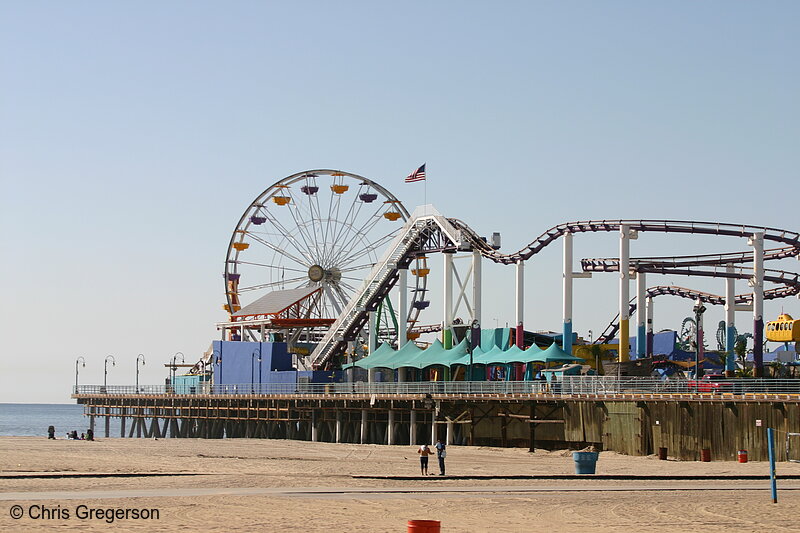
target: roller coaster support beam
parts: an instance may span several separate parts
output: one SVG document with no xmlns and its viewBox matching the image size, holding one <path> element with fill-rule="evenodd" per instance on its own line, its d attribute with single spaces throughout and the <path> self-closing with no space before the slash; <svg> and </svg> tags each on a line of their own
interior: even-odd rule
<svg viewBox="0 0 800 533">
<path fill-rule="evenodd" d="M 473 283 L 472 312 L 472 320 L 477 320 L 480 324 L 481 320 L 482 281 L 481 261 L 482 257 L 480 251 L 474 250 L 472 258 L 472 279 Z"/>
<path fill-rule="evenodd" d="M 377 315 L 376 311 L 368 311 L 368 354 L 371 355 L 377 349 L 377 320 L 376 322 Z M 375 370 L 371 368 L 368 371 L 368 382 L 372 383 L 374 380 Z"/>
<path fill-rule="evenodd" d="M 754 327 L 753 336 L 754 344 L 753 348 L 754 366 L 754 377 L 758 378 L 763 377 L 763 332 L 764 328 L 763 317 L 764 277 L 764 232 L 755 232 L 748 241 L 748 244 L 753 247 L 753 276 L 750 281 L 753 291 L 753 309 Z"/>
<path fill-rule="evenodd" d="M 515 315 L 516 331 L 515 338 L 516 344 L 519 348 L 524 349 L 524 326 L 523 328 L 524 317 L 524 261 L 520 259 L 516 264 L 516 302 Z"/>
<path fill-rule="evenodd" d="M 630 240 L 632 235 L 630 230 L 630 226 L 623 223 L 620 227 L 620 247 L 619 268 L 620 278 L 619 301 L 619 316 L 620 318 L 618 358 L 618 362 L 626 362 L 630 360 L 629 353 L 629 341 L 630 337 L 629 333 L 630 279 Z"/>
<path fill-rule="evenodd" d="M 407 341 L 407 324 L 408 314 L 407 291 L 407 282 L 408 268 L 400 268 L 398 274 L 398 329 L 398 337 L 397 346 L 399 350 Z M 406 381 L 406 368 L 399 368 L 397 371 L 397 381 L 402 382 Z"/>
<path fill-rule="evenodd" d="M 407 282 L 408 268 L 399 268 L 398 285 L 398 340 L 397 342 L 399 350 L 407 341 L 407 324 L 408 314 L 407 291 Z"/>
<path fill-rule="evenodd" d="M 637 332 L 636 336 L 637 350 L 637 358 L 641 358 L 645 357 L 647 349 L 646 318 L 646 306 L 645 302 L 647 285 L 646 284 L 646 275 L 643 271 L 636 274 L 637 284 L 637 297 L 636 301 L 637 305 L 636 311 L 637 323 Z"/>
<path fill-rule="evenodd" d="M 450 349 L 452 345 L 453 300 L 453 253 L 443 253 L 444 273 L 444 294 L 443 301 L 444 309 L 442 333 L 442 343 L 446 349 Z"/>
<path fill-rule="evenodd" d="M 653 341 L 654 337 L 653 324 L 654 300 L 653 296 L 648 296 L 646 299 L 646 353 L 646 357 L 653 357 Z"/>
<path fill-rule="evenodd" d="M 735 300 L 736 296 L 735 291 L 735 278 L 731 277 L 726 278 L 725 307 L 726 337 L 726 350 L 727 354 L 725 372 L 727 377 L 733 377 L 736 368 L 734 354 L 736 338 L 735 329 L 735 317 L 736 305 Z M 726 272 L 730 274 L 734 274 L 734 266 L 730 264 L 726 266 Z"/>
<path fill-rule="evenodd" d="M 572 354 L 572 318 L 573 311 L 572 307 L 573 299 L 573 234 L 568 232 L 563 235 L 563 319 L 562 342 L 562 349 L 569 354 Z"/>
</svg>

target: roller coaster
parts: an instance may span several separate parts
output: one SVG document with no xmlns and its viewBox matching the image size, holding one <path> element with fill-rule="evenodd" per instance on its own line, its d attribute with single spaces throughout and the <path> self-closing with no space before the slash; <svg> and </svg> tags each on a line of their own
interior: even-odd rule
<svg viewBox="0 0 800 533">
<path fill-rule="evenodd" d="M 373 181 L 340 171 L 318 170 L 294 174 L 267 190 L 245 211 L 230 244 L 225 273 L 228 311 L 234 316 L 239 305 L 238 268 L 246 263 L 238 255 L 248 248 L 246 239 L 254 238 L 278 254 L 282 247 L 293 247 L 298 252 L 286 253 L 300 265 L 292 281 L 312 287 L 319 285 L 330 319 L 317 315 L 325 332 L 308 338 L 316 344 L 303 366 L 318 369 L 330 368 L 334 357 L 341 355 L 368 325 L 369 315 L 380 307 L 394 286 L 406 287 L 406 273 L 413 263 L 431 253 L 472 252 L 475 262 L 482 258 L 502 265 L 516 265 L 520 285 L 524 263 L 561 238 L 564 243 L 564 349 L 570 352 L 572 335 L 572 278 L 579 275 L 572 272 L 572 235 L 587 233 L 617 233 L 620 237 L 620 257 L 581 260 L 582 273 L 620 272 L 620 313 L 594 342 L 607 342 L 617 334 L 627 339 L 629 317 L 647 299 L 664 294 L 725 306 L 732 313 L 736 305 L 753 306 L 756 367 L 762 365 L 760 347 L 763 336 L 763 300 L 800 295 L 800 274 L 782 270 L 764 269 L 763 262 L 800 256 L 800 233 L 764 226 L 685 220 L 640 220 L 628 219 L 566 222 L 550 228 L 514 253 L 503 253 L 460 219 L 445 217 L 430 205 L 418 207 L 411 215 L 393 195 Z M 299 187 L 309 200 L 320 190 L 316 182 L 324 174 L 334 178 L 327 218 L 328 222 L 340 211 L 339 202 L 348 189 L 341 180 L 348 177 L 359 181 L 360 203 L 350 205 L 348 213 L 360 211 L 363 203 L 373 202 L 376 191 L 385 197 L 382 218 L 391 221 L 403 218 L 404 224 L 373 240 L 362 238 L 357 227 L 348 241 L 350 249 L 343 254 L 324 244 L 326 233 L 318 239 L 314 226 L 327 219 L 319 202 L 309 201 L 310 222 L 297 223 L 297 231 L 278 225 L 276 216 L 265 212 L 265 207 L 289 207 L 302 201 L 302 195 L 292 196 L 291 187 Z M 746 239 L 753 251 L 689 256 L 629 258 L 629 242 L 641 233 L 659 233 L 734 237 Z M 663 274 L 749 280 L 753 293 L 733 295 L 731 282 L 725 297 L 676 286 L 645 287 L 640 281 L 636 297 L 630 299 L 629 282 L 635 276 L 644 281 L 645 274 Z M 398 312 L 409 320 L 398 320 L 395 329 L 397 341 L 404 344 L 421 311 L 428 305 L 423 296 L 427 288 L 418 284 L 411 307 L 402 300 Z M 263 264 L 271 273 L 281 272 L 281 278 L 251 288 L 284 288 L 285 270 L 272 264 Z M 347 269 L 333 263 L 344 255 L 346 259 L 367 257 L 367 264 Z M 440 327 L 447 333 L 453 327 L 452 302 L 445 302 L 445 315 Z M 273 235 L 254 235 L 252 224 L 271 223 L 278 229 Z M 307 245 L 312 239 L 323 250 L 317 255 L 305 253 L 300 239 Z M 523 292 L 518 284 L 517 327 L 521 333 Z M 360 285 L 349 285 L 344 281 L 348 272 L 358 272 Z M 640 312 L 638 340 L 644 337 L 644 314 Z M 627 359 L 627 344 L 620 343 L 620 360 Z M 429 271 L 418 264 L 415 270 L 418 279 Z M 479 284 L 479 266 L 475 266 L 473 282 Z M 372 218 L 362 226 L 371 230 L 376 223 Z M 774 243 L 779 247 L 764 249 L 764 242 Z M 278 234 L 281 244 L 267 242 Z M 764 281 L 777 285 L 765 290 Z M 385 246 L 380 257 L 376 251 L 381 244 Z M 477 309 L 471 318 L 480 321 Z M 728 327 L 734 327 L 729 313 Z M 336 223 L 331 235 L 337 235 Z M 473 293 L 480 297 L 480 287 Z M 439 328 L 428 326 L 427 332 Z"/>
</svg>

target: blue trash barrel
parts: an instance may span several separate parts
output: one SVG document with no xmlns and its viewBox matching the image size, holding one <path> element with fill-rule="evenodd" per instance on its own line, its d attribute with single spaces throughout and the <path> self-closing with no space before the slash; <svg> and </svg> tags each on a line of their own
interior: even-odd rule
<svg viewBox="0 0 800 533">
<path fill-rule="evenodd" d="M 573 452 L 573 457 L 575 465 L 576 474 L 595 474 L 597 461 L 599 454 L 598 452 Z"/>
</svg>

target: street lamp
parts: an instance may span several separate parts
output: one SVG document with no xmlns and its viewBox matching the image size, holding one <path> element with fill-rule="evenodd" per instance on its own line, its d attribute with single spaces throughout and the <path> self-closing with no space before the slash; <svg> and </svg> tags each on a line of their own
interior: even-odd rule
<svg viewBox="0 0 800 533">
<path fill-rule="evenodd" d="M 262 359 L 258 351 L 254 351 L 251 355 L 251 394 L 254 393 L 254 362 L 256 357 L 258 357 L 259 367 L 259 384 L 261 384 L 261 363 Z"/>
<path fill-rule="evenodd" d="M 144 354 L 139 353 L 136 359 L 136 393 L 140 392 L 139 391 L 139 362 L 141 359 L 141 363 L 143 367 L 145 364 L 145 358 Z"/>
<path fill-rule="evenodd" d="M 181 361 L 181 362 L 185 364 L 185 360 L 184 355 L 182 352 L 176 352 L 172 359 L 172 378 L 170 382 L 170 383 L 174 388 L 174 383 L 176 375 L 176 362 L 178 355 L 180 355 Z"/>
<path fill-rule="evenodd" d="M 216 379 L 214 385 L 220 385 L 221 387 L 222 381 L 222 356 L 221 352 L 214 351 L 212 354 L 212 358 L 216 354 L 216 358 L 213 363 L 219 366 L 219 383 L 216 383 Z"/>
<path fill-rule="evenodd" d="M 696 344 L 695 367 L 695 379 L 700 379 L 704 373 L 700 365 L 701 352 L 703 348 L 702 316 L 706 309 L 701 300 L 698 299 L 697 302 L 693 308 L 695 314 L 696 334 Z"/>
<path fill-rule="evenodd" d="M 83 356 L 79 356 L 76 360 L 75 371 L 75 392 L 77 395 L 78 389 L 78 379 L 79 367 L 79 363 L 81 363 L 81 366 L 85 367 L 85 360 Z"/>
<path fill-rule="evenodd" d="M 107 386 L 107 366 L 109 359 L 112 361 L 112 366 L 115 366 L 115 358 L 111 355 L 107 355 L 104 362 L 104 394 Z"/>
</svg>

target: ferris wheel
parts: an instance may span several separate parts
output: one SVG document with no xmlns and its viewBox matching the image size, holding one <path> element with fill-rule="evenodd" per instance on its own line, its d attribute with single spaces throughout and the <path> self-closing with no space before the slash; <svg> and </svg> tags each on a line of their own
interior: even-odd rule
<svg viewBox="0 0 800 533">
<path fill-rule="evenodd" d="M 265 190 L 246 208 L 231 237 L 228 247 L 225 266 L 226 311 L 232 314 L 269 293 L 303 288 L 318 289 L 313 309 L 308 309 L 309 317 L 329 322 L 338 317 L 379 258 L 383 248 L 395 237 L 409 216 L 408 211 L 394 195 L 376 182 L 355 174 L 338 170 L 321 169 L 301 172 L 282 179 Z M 424 300 L 426 277 L 417 275 L 406 320 L 413 324 L 424 305 L 418 303 Z"/>
</svg>

